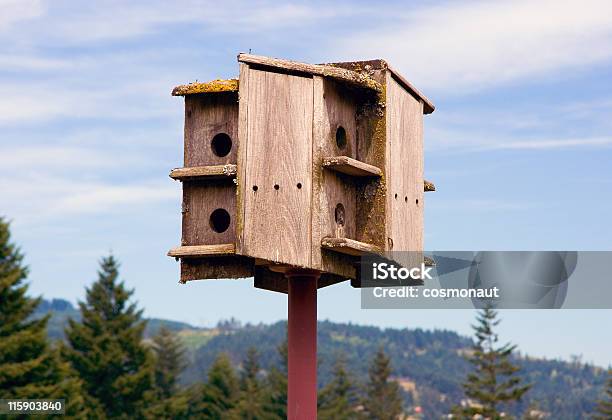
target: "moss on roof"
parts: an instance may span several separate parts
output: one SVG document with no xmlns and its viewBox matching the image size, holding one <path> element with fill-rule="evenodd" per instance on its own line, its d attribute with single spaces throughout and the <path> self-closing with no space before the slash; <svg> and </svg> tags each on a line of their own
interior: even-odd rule
<svg viewBox="0 0 612 420">
<path fill-rule="evenodd" d="M 212 81 L 203 83 L 199 82 L 189 83 L 191 84 L 177 86 L 172 91 L 172 96 L 183 96 L 195 94 L 213 93 L 232 92 L 238 92 L 238 79 L 229 79 L 225 80 L 221 79 L 217 79 Z"/>
</svg>

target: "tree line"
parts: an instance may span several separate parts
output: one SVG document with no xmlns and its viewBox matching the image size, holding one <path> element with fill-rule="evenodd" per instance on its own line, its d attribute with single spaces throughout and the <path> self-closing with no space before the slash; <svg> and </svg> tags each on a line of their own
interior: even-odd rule
<svg viewBox="0 0 612 420">
<path fill-rule="evenodd" d="M 46 328 L 49 316 L 33 320 L 32 314 L 41 300 L 27 296 L 27 268 L 23 262 L 23 253 L 11 242 L 8 223 L 0 217 L 0 398 L 26 398 L 65 399 L 66 415 L 71 418 L 111 419 L 188 418 L 219 419 L 286 419 L 287 355 L 286 343 L 278 347 L 281 368 L 274 367 L 266 372 L 260 368 L 258 351 L 251 347 L 237 370 L 226 354 L 220 353 L 210 368 L 205 382 L 185 387 L 179 386 L 178 377 L 186 365 L 185 350 L 176 334 L 162 327 L 149 343 L 142 340 L 145 326 L 141 311 L 131 299 L 133 294 L 119 278 L 119 264 L 112 255 L 101 259 L 97 280 L 86 289 L 85 300 L 79 303 L 80 321 L 70 320 L 65 330 L 66 342 L 49 343 Z M 494 328 L 499 321 L 495 311 L 487 307 L 478 315 L 473 348 L 469 358 L 474 368 L 464 383 L 466 399 L 454 408 L 449 418 L 509 418 L 502 409 L 525 395 L 531 386 L 523 383 L 509 357 L 516 347 L 508 344 L 499 346 Z M 336 359 L 331 380 L 319 390 L 318 413 L 320 419 L 398 419 L 404 416 L 401 388 L 393 378 L 391 362 L 381 346 L 372 358 L 366 382 L 362 384 L 352 376 L 341 354 Z M 608 381 L 607 394 L 598 405 L 600 418 L 610 418 L 612 410 L 612 381 Z M 529 410 L 524 418 L 539 418 L 538 410 Z"/>
</svg>

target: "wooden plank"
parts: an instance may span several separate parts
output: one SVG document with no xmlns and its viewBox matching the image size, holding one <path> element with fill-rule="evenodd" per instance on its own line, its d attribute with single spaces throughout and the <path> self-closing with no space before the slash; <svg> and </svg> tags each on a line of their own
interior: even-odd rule
<svg viewBox="0 0 612 420">
<path fill-rule="evenodd" d="M 311 259 L 311 217 L 310 213 L 311 197 L 313 91 L 313 78 L 263 71 L 249 68 L 248 96 L 246 172 L 244 183 L 244 224 L 242 253 L 251 257 L 301 267 L 309 267 Z"/>
<path fill-rule="evenodd" d="M 332 251 L 355 256 L 361 256 L 365 254 L 379 254 L 383 251 L 379 247 L 369 244 L 346 238 L 342 238 L 324 237 L 321 242 L 321 246 L 324 248 Z"/>
<path fill-rule="evenodd" d="M 172 91 L 172 96 L 184 96 L 196 94 L 222 93 L 231 92 L 237 92 L 239 88 L 238 79 L 232 79 L 224 80 L 218 79 L 212 81 L 203 83 L 199 82 L 189 83 L 190 84 L 176 86 Z"/>
<path fill-rule="evenodd" d="M 235 244 L 230 244 L 203 245 L 181 246 L 169 250 L 167 256 L 178 258 L 189 258 L 202 257 L 226 255 L 230 255 L 235 253 Z"/>
<path fill-rule="evenodd" d="M 416 251 L 411 253 L 418 261 L 406 262 L 411 265 L 421 264 L 422 258 L 418 258 L 418 251 L 423 251 L 423 196 L 424 192 L 423 179 L 423 148 L 422 127 L 423 103 L 416 99 L 402 87 L 392 75 L 387 73 L 387 117 L 387 142 L 389 146 L 387 168 L 387 177 L 390 181 L 387 197 L 388 216 L 387 223 L 387 235 L 390 239 L 389 251 Z"/>
<path fill-rule="evenodd" d="M 430 182 L 431 181 L 424 180 L 424 192 L 431 192 L 436 191 L 436 187 L 435 187 L 434 183 Z"/>
<path fill-rule="evenodd" d="M 382 86 L 372 78 L 367 73 L 354 71 L 327 65 L 319 65 L 303 63 L 242 53 L 238 55 L 238 61 L 268 67 L 279 69 L 291 72 L 304 73 L 308 74 L 333 78 L 351 85 L 376 91 L 377 92 L 382 92 Z"/>
<path fill-rule="evenodd" d="M 236 176 L 236 197 L 237 203 L 236 226 L 236 236 L 237 254 L 244 254 L 245 201 L 246 194 L 250 192 L 249 188 L 246 184 L 247 150 L 248 142 L 248 109 L 249 87 L 249 64 L 239 63 L 239 85 L 242 89 L 239 91 L 238 120 L 238 137 L 237 164 L 238 170 Z"/>
<path fill-rule="evenodd" d="M 263 266 L 256 266 L 254 272 L 254 287 L 265 290 L 288 294 L 288 283 L 283 273 L 274 272 Z M 321 273 L 321 275 L 317 281 L 317 288 L 321 288 L 330 286 L 348 280 L 348 278 L 328 273 Z"/>
<path fill-rule="evenodd" d="M 177 180 L 193 179 L 197 178 L 204 179 L 215 179 L 220 178 L 235 177 L 237 170 L 237 165 L 233 164 L 229 164 L 225 165 L 218 165 L 194 167 L 174 168 L 170 173 L 170 178 Z"/>
<path fill-rule="evenodd" d="M 236 200 L 235 185 L 232 179 L 217 180 L 213 183 L 202 181 L 193 181 L 183 184 L 183 206 L 182 245 L 213 245 L 229 243 L 235 243 L 236 239 Z"/>
<path fill-rule="evenodd" d="M 185 97 L 185 130 L 184 167 L 189 167 L 219 165 L 233 164 L 237 162 L 238 136 L 238 110 L 237 95 L 236 92 L 212 95 L 195 95 Z M 229 153 L 222 156 L 218 152 L 226 153 L 222 146 L 214 149 L 213 145 L 229 146 Z M 222 137 L 225 133 L 229 138 L 231 145 Z"/>
<path fill-rule="evenodd" d="M 201 257 L 185 258 L 181 259 L 180 265 L 181 267 L 181 283 L 194 280 L 219 279 L 240 279 L 252 277 L 254 268 L 252 259 L 236 255 L 216 255 L 216 256 L 200 258 Z"/>
<path fill-rule="evenodd" d="M 323 170 L 323 157 L 343 153 L 355 157 L 357 150 L 356 125 L 355 114 L 359 105 L 355 98 L 354 92 L 348 91 L 341 83 L 318 76 L 314 76 L 313 165 L 312 234 L 312 268 L 346 277 L 355 277 L 354 258 L 336 253 L 322 252 L 320 245 L 324 236 L 341 237 L 353 237 L 356 233 L 356 188 L 352 179 L 336 172 Z M 343 128 L 344 140 L 340 146 L 336 140 L 336 133 L 339 127 Z M 341 223 L 336 220 L 336 209 L 337 205 L 342 205 L 343 213 Z"/>
<path fill-rule="evenodd" d="M 351 158 L 347 156 L 335 156 L 323 158 L 322 166 L 328 169 L 349 175 L 359 177 L 372 177 L 370 176 L 380 177 L 382 173 L 381 169 L 377 167 Z"/>
</svg>

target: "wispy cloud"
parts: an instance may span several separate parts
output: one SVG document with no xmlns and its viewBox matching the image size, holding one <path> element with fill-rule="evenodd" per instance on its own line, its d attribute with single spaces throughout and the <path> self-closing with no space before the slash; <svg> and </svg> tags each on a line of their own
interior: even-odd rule
<svg viewBox="0 0 612 420">
<path fill-rule="evenodd" d="M 0 0 L 0 30 L 4 30 L 21 21 L 42 16 L 44 13 L 44 9 L 42 0 Z"/>
<path fill-rule="evenodd" d="M 539 77 L 566 69 L 575 69 L 610 60 L 612 56 L 612 3 L 604 0 L 574 0 L 542 1 L 520 0 L 522 1 L 472 2 L 450 2 L 398 14 L 394 23 L 358 34 L 351 34 L 337 44 L 336 52 L 346 58 L 369 56 L 387 58 L 404 72 L 407 77 L 426 90 L 443 90 L 448 93 L 472 91 L 518 80 Z"/>
</svg>

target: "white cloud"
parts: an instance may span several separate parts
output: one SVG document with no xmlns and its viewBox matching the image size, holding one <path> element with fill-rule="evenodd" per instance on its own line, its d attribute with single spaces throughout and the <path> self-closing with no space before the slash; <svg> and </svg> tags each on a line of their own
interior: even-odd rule
<svg viewBox="0 0 612 420">
<path fill-rule="evenodd" d="M 41 0 L 0 0 L 0 31 L 8 28 L 20 21 L 40 17 L 44 12 L 43 6 Z"/>
<path fill-rule="evenodd" d="M 43 26 L 38 28 L 29 28 L 39 36 L 46 36 L 48 40 L 59 40 L 66 45 L 136 37 L 161 31 L 167 25 L 189 24 L 200 25 L 205 29 L 223 32 L 237 33 L 254 32 L 293 27 L 311 22 L 315 22 L 342 14 L 356 13 L 358 8 L 319 7 L 313 4 L 282 4 L 272 1 L 260 1 L 230 0 L 221 2 L 210 0 L 186 0 L 174 2 L 147 0 L 120 2 L 112 0 L 89 2 L 66 2 L 46 0 L 52 13 L 52 6 L 63 3 L 65 7 L 62 15 L 49 14 Z"/>
<path fill-rule="evenodd" d="M 448 93 L 470 91 L 532 77 L 539 77 L 566 69 L 570 70 L 609 60 L 612 56 L 612 2 L 604 0 L 574 0 L 540 1 L 523 0 L 519 1 L 473 2 L 453 2 L 398 14 L 396 22 L 357 35 L 350 34 L 336 46 L 336 54 L 352 59 L 356 57 L 379 57 L 388 59 L 418 86 L 426 90 L 443 90 Z"/>
<path fill-rule="evenodd" d="M 5 176 L 0 177 L 0 192 L 2 190 L 3 214 L 13 218 L 23 225 L 29 225 L 74 215 L 90 215 L 114 213 L 127 214 L 145 209 L 154 204 L 164 202 L 180 203 L 180 188 L 168 180 L 156 182 L 128 182 L 116 183 L 81 180 L 78 176 L 68 177 L 55 177 L 47 173 L 35 173 L 10 178 Z"/>
</svg>

